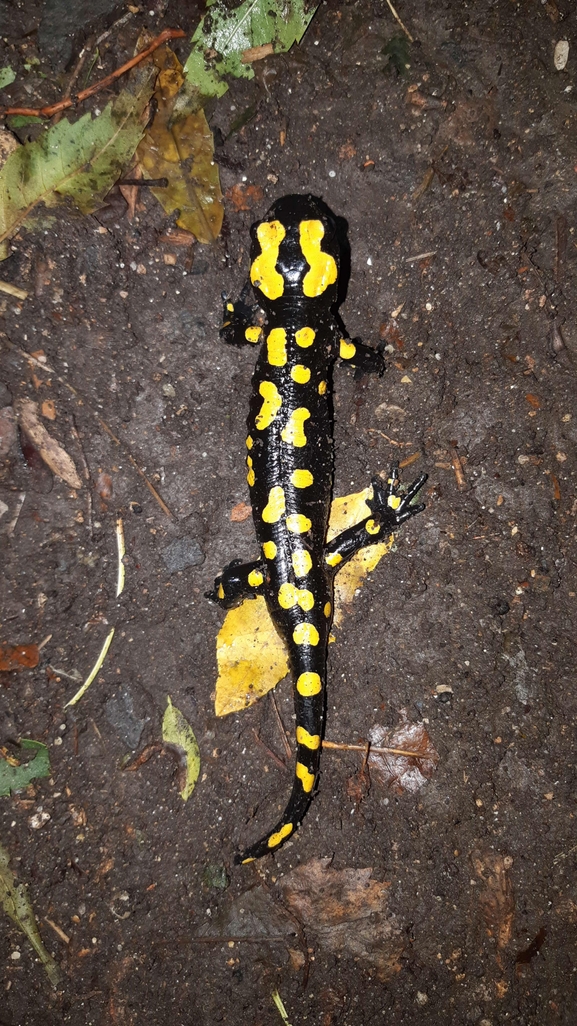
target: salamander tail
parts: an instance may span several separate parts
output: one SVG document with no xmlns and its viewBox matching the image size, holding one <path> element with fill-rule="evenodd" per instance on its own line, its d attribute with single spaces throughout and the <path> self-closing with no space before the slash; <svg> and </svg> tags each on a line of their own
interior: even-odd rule
<svg viewBox="0 0 577 1026">
<path fill-rule="evenodd" d="M 283 815 L 274 828 L 260 840 L 242 852 L 235 855 L 235 864 L 246 864 L 277 850 L 286 840 L 292 837 L 305 815 L 311 802 L 313 789 L 318 771 L 319 757 L 319 750 L 312 753 L 308 748 L 301 762 L 301 744 L 297 755 L 296 772 L 292 793 Z"/>
</svg>

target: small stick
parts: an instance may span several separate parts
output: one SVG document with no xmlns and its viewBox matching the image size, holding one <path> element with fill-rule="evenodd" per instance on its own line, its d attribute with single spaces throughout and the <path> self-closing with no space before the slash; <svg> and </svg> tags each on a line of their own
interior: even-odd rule
<svg viewBox="0 0 577 1026">
<path fill-rule="evenodd" d="M 49 918 L 45 917 L 46 922 L 66 945 L 70 945 L 70 937 L 53 921 Z"/>
<path fill-rule="evenodd" d="M 0 283 L 0 291 L 16 298 L 22 301 L 28 297 L 28 292 L 8 282 L 2 280 Z"/>
<path fill-rule="evenodd" d="M 370 746 L 370 754 L 391 754 L 420 759 L 427 759 L 429 756 L 414 751 L 385 747 L 374 747 Z M 321 747 L 334 750 L 357 751 L 367 754 L 367 744 L 361 745 L 338 743 L 323 740 Z"/>
<path fill-rule="evenodd" d="M 464 474 L 461 460 L 455 448 L 450 450 L 451 457 L 451 461 L 456 477 L 458 490 L 463 491 L 467 489 L 467 482 Z"/>
<path fill-rule="evenodd" d="M 90 474 L 80 437 L 76 425 L 74 416 L 72 413 L 71 422 L 71 430 L 77 444 L 80 455 L 83 468 L 83 472 L 87 487 L 87 505 L 88 527 L 91 539 L 94 540 L 93 521 L 93 509 L 92 496 L 90 484 Z"/>
<path fill-rule="evenodd" d="M 419 261 L 430 257 L 435 256 L 437 251 L 430 251 L 421 253 L 411 257 L 405 259 L 405 263 L 411 263 Z"/>
<path fill-rule="evenodd" d="M 284 762 L 272 752 L 262 740 L 259 736 L 256 730 L 253 727 L 252 731 L 256 741 L 260 744 L 267 754 L 279 767 L 285 771 L 288 769 Z"/>
<path fill-rule="evenodd" d="M 394 440 L 378 429 L 368 428 L 368 433 L 376 433 L 384 438 L 391 444 L 398 447 L 407 447 L 412 444 L 409 442 L 405 443 Z"/>
<path fill-rule="evenodd" d="M 38 109 L 32 108 L 0 108 L 0 116 L 16 115 L 37 116 L 49 118 L 63 110 L 70 108 L 75 104 L 83 101 L 108 86 L 151 54 L 167 40 L 184 37 L 186 33 L 180 29 L 166 29 L 147 47 L 130 60 L 103 79 L 72 97 L 64 98 L 56 104 Z"/>
<path fill-rule="evenodd" d="M 274 711 L 276 718 L 279 731 L 283 740 L 287 759 L 291 759 L 292 753 L 281 718 L 273 691 L 269 692 L 272 702 Z"/>
<path fill-rule="evenodd" d="M 389 7 L 393 16 L 411 43 L 414 43 L 414 39 L 411 34 L 405 26 L 399 16 L 390 0 L 386 0 Z"/>
</svg>

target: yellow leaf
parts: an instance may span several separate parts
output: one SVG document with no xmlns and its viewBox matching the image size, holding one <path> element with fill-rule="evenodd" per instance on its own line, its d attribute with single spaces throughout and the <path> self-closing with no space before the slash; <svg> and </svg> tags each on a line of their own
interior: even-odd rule
<svg viewBox="0 0 577 1026">
<path fill-rule="evenodd" d="M 216 684 L 215 712 L 218 717 L 241 710 L 253 704 L 274 687 L 288 673 L 288 657 L 285 647 L 270 618 L 264 598 L 260 597 L 254 600 L 247 600 L 239 607 L 228 611 L 217 639 L 217 654 L 218 676 Z M 388 541 L 369 546 L 354 555 L 338 574 L 335 583 L 335 609 L 333 625 L 339 626 L 343 618 L 346 606 L 350 604 L 365 578 L 392 547 L 394 538 L 392 534 Z M 332 504 L 327 536 L 329 540 L 344 530 L 371 515 L 366 501 L 373 493 L 371 486 L 361 492 L 335 499 Z"/>
<path fill-rule="evenodd" d="M 194 790 L 200 771 L 200 752 L 196 738 L 190 725 L 183 715 L 172 703 L 171 699 L 167 696 L 167 707 L 164 714 L 162 728 L 162 736 L 164 741 L 175 746 L 183 751 L 186 759 L 186 770 L 184 783 L 179 793 L 186 802 Z"/>
<path fill-rule="evenodd" d="M 228 611 L 217 639 L 217 661 L 219 673 L 216 685 L 215 712 L 218 717 L 244 709 L 255 702 L 275 686 L 288 673 L 288 657 L 283 643 L 276 631 L 268 613 L 264 598 L 258 597 L 253 600 L 247 600 L 239 607 Z"/>
<path fill-rule="evenodd" d="M 213 159 L 214 153 L 213 137 L 202 109 L 190 112 L 175 109 L 183 99 L 181 91 L 184 79 L 179 61 L 167 46 L 156 51 L 155 62 L 160 69 L 155 92 L 157 111 L 153 120 L 137 150 L 137 156 L 145 178 L 166 178 L 169 186 L 150 190 L 168 214 L 178 211 L 177 225 L 194 234 L 200 243 L 212 243 L 218 236 L 222 227 L 223 209 L 218 167 Z"/>
</svg>

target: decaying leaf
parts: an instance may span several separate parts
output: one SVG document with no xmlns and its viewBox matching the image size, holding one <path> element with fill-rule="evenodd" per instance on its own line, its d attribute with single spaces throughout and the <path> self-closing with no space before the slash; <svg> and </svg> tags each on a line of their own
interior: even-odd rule
<svg viewBox="0 0 577 1026">
<path fill-rule="evenodd" d="M 263 598 L 259 597 L 254 600 L 247 600 L 239 607 L 228 611 L 217 639 L 217 653 L 218 675 L 216 686 L 215 711 L 218 717 L 243 709 L 254 703 L 275 686 L 288 673 L 288 657 L 285 647 L 270 618 Z M 367 574 L 373 570 L 383 556 L 391 550 L 394 541 L 392 535 L 387 542 L 382 542 L 362 550 L 349 561 L 338 574 L 335 583 L 335 610 L 333 626 L 338 626 L 342 621 L 345 607 L 350 604 Z M 371 514 L 365 500 L 372 495 L 372 487 L 361 492 L 335 499 L 331 507 L 328 535 L 329 539 Z"/>
<path fill-rule="evenodd" d="M 316 10 L 317 4 L 307 5 L 304 0 L 246 0 L 233 10 L 218 0 L 207 0 L 208 11 L 199 24 L 192 39 L 192 49 L 184 69 L 185 75 L 203 97 L 220 96 L 227 92 L 228 86 L 222 77 L 226 75 L 251 78 L 255 75 L 248 61 L 242 59 L 246 52 L 257 48 L 257 55 L 260 48 L 271 44 L 274 53 L 287 52 L 293 44 L 300 41 Z"/>
<path fill-rule="evenodd" d="M 515 909 L 514 897 L 510 874 L 513 861 L 511 857 L 492 853 L 477 853 L 472 856 L 475 873 L 484 886 L 477 892 L 479 903 L 486 925 L 488 935 L 496 940 L 498 949 L 506 948 L 511 938 Z"/>
<path fill-rule="evenodd" d="M 194 789 L 200 772 L 200 752 L 196 738 L 188 722 L 183 715 L 172 703 L 170 697 L 168 697 L 162 725 L 162 737 L 165 742 L 173 745 L 182 750 L 186 759 L 186 773 L 180 793 L 183 800 L 187 801 Z"/>
<path fill-rule="evenodd" d="M 210 937 L 240 938 L 244 937 L 257 938 L 286 938 L 294 943 L 295 925 L 293 918 L 289 915 L 279 902 L 274 900 L 269 888 L 258 886 L 249 889 L 222 906 L 210 919 L 203 922 L 199 929 L 199 936 Z"/>
<path fill-rule="evenodd" d="M 25 789 L 32 780 L 50 776 L 50 763 L 48 749 L 43 743 L 28 739 L 21 739 L 20 746 L 22 750 L 36 751 L 34 757 L 28 763 L 20 763 L 13 758 L 7 758 L 5 754 L 0 751 L 0 797 Z"/>
<path fill-rule="evenodd" d="M 39 205 L 52 206 L 66 197 L 70 198 L 84 214 L 95 210 L 129 162 L 143 134 L 142 116 L 152 92 L 156 70 L 151 63 L 140 70 L 134 81 L 133 90 L 124 89 L 96 119 L 89 112 L 72 124 L 64 118 L 34 141 L 21 146 L 10 155 L 0 171 L 0 243 L 12 237 L 20 226 Z"/>
<path fill-rule="evenodd" d="M 167 213 L 180 212 L 176 223 L 179 227 L 193 233 L 201 243 L 212 243 L 220 233 L 224 211 L 217 164 L 213 161 L 214 151 L 213 137 L 202 108 L 175 111 L 175 104 L 185 81 L 181 65 L 173 52 L 166 46 L 156 52 L 154 59 L 159 71 L 155 92 L 157 111 L 153 121 L 138 148 L 137 157 L 145 178 L 167 178 L 167 188 L 150 189 Z"/>
<path fill-rule="evenodd" d="M 341 957 L 347 957 L 374 969 L 381 980 L 386 980 L 400 970 L 399 959 L 405 946 L 400 925 L 388 909 L 387 892 L 390 884 L 372 879 L 373 868 L 333 870 L 329 858 L 310 861 L 284 876 L 279 883 L 286 905 L 303 924 L 305 933 L 313 932 L 318 937 L 320 946 Z"/>
<path fill-rule="evenodd" d="M 44 424 L 40 421 L 38 404 L 28 399 L 21 399 L 16 405 L 16 411 L 21 429 L 31 440 L 36 447 L 42 458 L 49 468 L 72 488 L 79 490 L 82 486 L 82 482 L 70 456 L 48 432 Z"/>
<path fill-rule="evenodd" d="M 421 723 L 412 723 L 405 717 L 401 725 L 391 734 L 381 725 L 374 725 L 369 732 L 369 740 L 374 747 L 386 747 L 415 753 L 414 757 L 391 753 L 377 754 L 370 751 L 369 762 L 371 780 L 391 789 L 398 794 L 408 791 L 413 793 L 419 790 L 434 773 L 439 760 L 439 756 L 432 743 L 425 726 Z"/>
<path fill-rule="evenodd" d="M 24 668 L 33 668 L 37 666 L 39 661 L 39 650 L 38 646 L 34 644 L 18 645 L 11 645 L 4 643 L 0 645 L 0 671 L 7 672 Z"/>
<path fill-rule="evenodd" d="M 36 952 L 49 978 L 51 985 L 56 989 L 60 978 L 60 972 L 57 965 L 46 949 L 43 944 L 29 899 L 25 885 L 16 883 L 15 877 L 9 866 L 9 854 L 0 843 L 0 902 L 5 912 L 26 936 Z"/>
</svg>

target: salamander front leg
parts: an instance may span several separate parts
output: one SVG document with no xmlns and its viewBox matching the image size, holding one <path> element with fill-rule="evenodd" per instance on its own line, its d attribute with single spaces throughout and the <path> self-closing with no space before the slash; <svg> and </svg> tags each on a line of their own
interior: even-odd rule
<svg viewBox="0 0 577 1026">
<path fill-rule="evenodd" d="M 423 473 L 410 485 L 404 495 L 398 493 L 399 479 L 398 464 L 394 464 L 391 470 L 385 488 L 381 479 L 376 477 L 372 479 L 373 497 L 366 500 L 371 516 L 341 533 L 325 547 L 325 562 L 336 571 L 341 565 L 362 548 L 374 544 L 395 530 L 405 521 L 421 512 L 425 509 L 425 504 L 411 504 L 413 500 L 429 476 Z"/>
<path fill-rule="evenodd" d="M 385 362 L 380 352 L 364 344 L 360 338 L 351 339 L 339 338 L 339 355 L 341 359 L 355 367 L 355 378 L 359 377 L 366 373 L 376 373 L 379 377 L 383 375 L 385 368 Z"/>
<path fill-rule="evenodd" d="M 233 560 L 215 580 L 213 591 L 205 593 L 205 597 L 227 609 L 239 606 L 245 598 L 252 599 L 263 593 L 264 578 L 266 571 L 266 564 L 259 560 L 243 564 L 240 560 Z"/>
<path fill-rule="evenodd" d="M 248 305 L 246 300 L 251 284 L 247 282 L 242 291 L 239 298 L 236 302 L 231 302 L 223 292 L 223 323 L 219 333 L 221 338 L 226 344 L 240 346 L 249 343 L 256 344 L 260 342 L 262 337 L 262 325 L 264 316 L 258 304 Z"/>
</svg>

